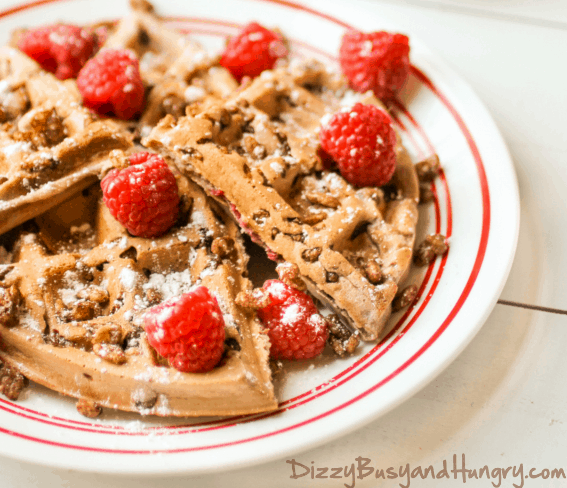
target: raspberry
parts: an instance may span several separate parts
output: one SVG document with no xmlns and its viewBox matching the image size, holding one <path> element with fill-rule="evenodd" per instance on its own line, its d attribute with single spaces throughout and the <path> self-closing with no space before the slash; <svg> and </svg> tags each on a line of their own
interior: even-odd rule
<svg viewBox="0 0 567 488">
<path fill-rule="evenodd" d="M 391 100 L 403 86 L 409 75 L 410 66 L 409 61 L 409 39 L 406 35 L 383 32 L 364 33 L 352 30 L 348 32 L 343 36 L 339 52 L 339 61 L 343 72 L 348 79 L 352 88 L 360 92 L 373 91 L 378 98 L 385 101 Z"/>
<path fill-rule="evenodd" d="M 311 298 L 303 292 L 291 287 L 279 280 L 267 280 L 262 287 L 270 294 L 271 302 L 267 307 L 258 310 L 258 316 L 266 328 L 271 342 L 270 355 L 276 359 L 308 359 L 319 355 L 324 349 L 328 336 L 328 329 L 326 320 L 320 315 Z"/>
<path fill-rule="evenodd" d="M 234 77 L 239 81 L 245 76 L 254 77 L 258 76 L 262 71 L 273 68 L 277 59 L 288 55 L 288 50 L 284 43 L 282 36 L 277 33 L 267 29 L 255 22 L 252 22 L 244 27 L 244 28 L 237 36 L 230 38 L 220 60 L 220 64 L 231 72 Z"/>
<path fill-rule="evenodd" d="M 395 170 L 396 162 L 395 146 L 396 142 L 396 134 L 391 124 L 391 118 L 387 113 L 373 105 L 365 105 L 357 103 L 347 112 L 339 112 L 334 114 L 326 124 L 321 127 L 320 134 L 320 141 L 322 149 L 330 155 L 337 164 L 343 177 L 352 184 L 356 186 L 382 186 L 390 180 Z"/>
<path fill-rule="evenodd" d="M 120 119 L 125 120 L 131 119 L 142 111 L 144 104 L 144 87 L 139 70 L 139 64 L 137 59 L 129 50 L 119 49 L 103 49 L 95 57 L 88 61 L 78 74 L 77 81 L 78 88 L 83 98 L 83 104 L 102 115 L 109 115 L 113 114 Z"/>
<path fill-rule="evenodd" d="M 157 155 L 148 153 L 134 154 L 130 159 L 131 166 L 121 170 L 115 169 L 110 171 L 103 179 L 101 183 L 104 202 L 115 219 L 125 226 L 132 235 L 143 237 L 156 237 L 166 232 L 176 222 L 178 215 L 179 199 L 177 182 L 172 172 L 163 159 Z"/>
<path fill-rule="evenodd" d="M 162 356 L 168 359 L 170 365 L 180 371 L 185 372 L 205 372 L 214 368 L 220 360 L 224 352 L 225 326 L 223 316 L 216 299 L 206 287 L 201 286 L 192 291 L 165 302 L 148 310 L 144 317 L 144 326 L 149 344 Z"/>
<path fill-rule="evenodd" d="M 96 47 L 96 37 L 89 30 L 73 25 L 59 24 L 28 30 L 18 42 L 19 49 L 40 64 L 42 68 L 54 74 L 61 80 L 76 77 L 83 66 L 93 54 Z"/>
</svg>

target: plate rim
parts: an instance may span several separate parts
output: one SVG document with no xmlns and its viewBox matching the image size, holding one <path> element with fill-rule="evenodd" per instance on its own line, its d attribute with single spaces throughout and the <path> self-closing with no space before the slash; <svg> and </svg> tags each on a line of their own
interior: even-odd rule
<svg viewBox="0 0 567 488">
<path fill-rule="evenodd" d="M 460 77 L 441 57 L 427 48 L 416 36 L 412 36 L 413 40 L 417 39 L 421 49 L 427 52 L 428 60 L 440 66 L 444 75 L 448 75 L 469 91 L 472 96 L 466 103 L 475 105 L 492 124 L 491 132 L 507 155 L 506 161 L 509 165 L 508 170 L 513 178 L 513 189 L 517 196 L 514 208 L 516 215 L 514 224 L 515 232 L 510 241 L 510 251 L 506 268 L 501 277 L 490 300 L 481 317 L 469 331 L 468 335 L 459 343 L 459 347 L 454 350 L 430 371 L 426 382 L 416 383 L 383 409 L 369 414 L 348 425 L 335 430 L 332 435 L 327 435 L 320 438 L 305 442 L 299 448 L 292 448 L 250 459 L 248 463 L 237 461 L 215 468 L 216 471 L 232 469 L 237 466 L 246 466 L 284 457 L 291 452 L 298 453 L 342 436 L 356 429 L 391 410 L 421 389 L 432 380 L 453 361 L 456 356 L 464 349 L 480 329 L 494 306 L 505 283 L 513 261 L 519 230 L 519 195 L 517 182 L 511 158 L 501 134 L 485 106 L 465 80 Z M 282 0 L 256 0 L 300 9 L 346 27 L 346 23 L 335 18 L 331 15 L 319 12 L 303 4 L 299 4 Z M 0 18 L 32 7 L 59 2 L 63 0 L 40 0 L 21 4 L 16 7 L 0 12 Z M 165 470 L 154 470 L 155 474 L 174 473 L 198 473 L 211 472 L 211 467 L 201 470 L 169 468 Z M 124 473 L 125 474 L 140 473 L 140 471 L 128 470 L 111 470 L 101 471 L 97 469 L 92 472 Z M 14 453 L 14 458 L 55 467 L 54 463 L 42 463 L 37 460 L 18 456 Z M 58 467 L 78 469 L 82 471 L 92 471 L 62 463 Z M 481 263 L 479 271 L 483 268 Z M 4 453 L 11 457 L 9 453 Z"/>
</svg>

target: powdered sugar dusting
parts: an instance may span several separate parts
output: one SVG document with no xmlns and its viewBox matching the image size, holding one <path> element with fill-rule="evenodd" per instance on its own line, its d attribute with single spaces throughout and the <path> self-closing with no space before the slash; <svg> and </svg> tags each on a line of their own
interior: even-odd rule
<svg viewBox="0 0 567 488">
<path fill-rule="evenodd" d="M 181 272 L 174 272 L 166 274 L 155 273 L 151 274 L 148 282 L 142 286 L 144 290 L 152 289 L 160 293 L 163 300 L 168 300 L 172 298 L 180 296 L 185 293 L 189 292 L 193 286 L 190 269 L 187 269 Z"/>
<path fill-rule="evenodd" d="M 31 144 L 28 142 L 16 142 L 5 147 L 1 149 L 7 158 L 8 158 L 19 152 L 25 152 L 31 150 Z"/>
<path fill-rule="evenodd" d="M 119 277 L 120 282 L 124 288 L 128 291 L 133 291 L 136 286 L 139 277 L 137 273 L 129 268 L 125 268 L 121 270 Z"/>
<path fill-rule="evenodd" d="M 62 281 L 64 287 L 60 289 L 59 293 L 64 305 L 68 307 L 73 304 L 77 301 L 77 294 L 87 286 L 83 283 L 82 283 L 78 276 L 76 272 L 71 270 L 67 270 L 63 275 L 63 279 Z"/>
<path fill-rule="evenodd" d="M 284 313 L 281 319 L 281 323 L 284 325 L 291 325 L 297 322 L 301 317 L 302 311 L 302 307 L 297 303 L 293 303 L 285 309 Z"/>
<path fill-rule="evenodd" d="M 198 101 L 202 99 L 207 95 L 204 89 L 198 86 L 190 85 L 185 89 L 184 96 L 185 100 L 189 103 L 193 103 Z"/>
<path fill-rule="evenodd" d="M 213 292 L 213 294 L 217 300 L 217 302 L 223 314 L 224 324 L 228 327 L 237 329 L 237 325 L 235 321 L 233 316 L 228 311 L 228 307 L 222 295 Z"/>
<path fill-rule="evenodd" d="M 202 228 L 207 228 L 207 221 L 202 211 L 196 210 L 192 212 L 191 217 L 191 224 L 195 225 Z"/>
<path fill-rule="evenodd" d="M 281 164 L 276 161 L 270 163 L 270 166 L 272 170 L 279 174 L 282 174 L 284 170 L 284 168 Z"/>
<path fill-rule="evenodd" d="M 28 311 L 21 316 L 20 321 L 20 325 L 27 327 L 39 332 L 43 332 L 43 331 L 40 325 L 29 313 Z"/>
<path fill-rule="evenodd" d="M 269 289 L 270 294 L 276 297 L 277 298 L 281 299 L 285 298 L 286 294 L 286 286 L 281 282 L 274 282 L 270 284 Z"/>
</svg>

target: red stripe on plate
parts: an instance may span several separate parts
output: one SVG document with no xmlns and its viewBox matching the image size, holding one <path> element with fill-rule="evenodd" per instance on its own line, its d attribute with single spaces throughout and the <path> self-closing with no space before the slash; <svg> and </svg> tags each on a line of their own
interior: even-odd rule
<svg viewBox="0 0 567 488">
<path fill-rule="evenodd" d="M 267 438 L 293 430 L 331 415 L 359 401 L 389 382 L 416 361 L 439 337 L 446 329 L 461 309 L 472 289 L 477 278 L 485 255 L 490 225 L 490 201 L 488 184 L 481 157 L 473 138 L 463 120 L 448 100 L 431 82 L 423 73 L 413 66 L 412 71 L 443 103 L 455 119 L 465 137 L 473 155 L 478 170 L 482 194 L 483 212 L 483 219 L 481 240 L 472 272 L 457 302 L 446 319 L 429 340 L 410 358 L 406 362 L 384 379 L 369 389 L 346 402 L 328 411 L 294 425 L 268 433 L 227 443 L 191 448 L 182 448 L 170 450 L 127 450 L 105 449 L 59 443 L 29 436 L 5 429 L 0 428 L 0 432 L 41 443 L 66 448 L 99 452 L 129 454 L 176 453 L 231 446 Z M 282 0 L 259 0 L 278 4 L 304 11 L 331 21 L 348 28 L 347 24 L 333 17 L 294 3 Z M 46 0 L 34 2 L 0 13 L 0 17 L 35 6 L 62 0 Z M 446 255 L 441 262 L 441 267 L 445 267 Z M 439 274 L 434 285 L 438 284 Z M 392 347 L 391 343 L 388 348 Z"/>
</svg>

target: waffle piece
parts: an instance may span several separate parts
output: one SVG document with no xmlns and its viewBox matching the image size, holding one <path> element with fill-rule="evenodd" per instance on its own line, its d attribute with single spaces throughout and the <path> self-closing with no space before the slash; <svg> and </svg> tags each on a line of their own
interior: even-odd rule
<svg viewBox="0 0 567 488">
<path fill-rule="evenodd" d="M 179 175 L 182 210 L 178 224 L 164 236 L 154 240 L 132 237 L 110 215 L 100 198 L 98 185 L 77 195 L 38 218 L 33 229 L 13 231 L 3 237 L 0 256 L 4 263 L 0 268 L 0 359 L 30 379 L 64 394 L 111 408 L 165 416 L 233 415 L 271 410 L 277 407 L 268 364 L 269 342 L 251 311 L 235 305 L 234 300 L 239 291 L 252 289 L 246 274 L 247 259 L 238 227 L 194 183 Z M 141 326 L 145 309 L 187 291 L 194 285 L 205 285 L 217 298 L 225 319 L 227 352 L 219 365 L 208 373 L 182 373 L 164 364 L 147 343 Z"/>
<path fill-rule="evenodd" d="M 413 164 L 400 142 L 397 146 L 397 168 L 391 183 L 385 188 L 353 188 L 339 174 L 325 169 L 317 153 L 318 141 L 317 130 L 323 117 L 357 101 L 380 104 L 371 94 L 359 96 L 347 91 L 342 80 L 314 62 L 265 72 L 242 91 L 233 95 L 226 104 L 215 100 L 190 108 L 188 116 L 177 121 L 172 117 L 165 117 L 144 142 L 173 160 L 181 172 L 190 176 L 226 207 L 254 241 L 264 246 L 272 259 L 296 263 L 311 293 L 331 307 L 366 340 L 376 339 L 390 313 L 398 283 L 405 277 L 410 266 L 417 218 L 418 184 Z"/>
<path fill-rule="evenodd" d="M 131 146 L 131 137 L 112 121 L 98 119 L 80 105 L 80 96 L 73 81 L 63 82 L 41 70 L 37 64 L 20 52 L 10 47 L 2 47 L 0 51 L 0 116 L 4 123 L 0 128 L 0 234 L 42 213 L 95 182 L 109 151 L 115 149 L 125 149 Z"/>
<path fill-rule="evenodd" d="M 219 56 L 211 56 L 197 43 L 175 31 L 165 27 L 162 20 L 156 15 L 153 6 L 144 0 L 131 0 L 132 14 L 122 20 L 103 46 L 110 48 L 127 48 L 133 50 L 140 60 L 140 70 L 144 81 L 151 89 L 148 96 L 146 108 L 140 122 L 142 126 L 154 126 L 165 114 L 171 114 L 177 117 L 184 114 L 186 106 L 209 95 L 225 97 L 237 88 L 238 84 L 229 72 L 218 64 Z"/>
</svg>

